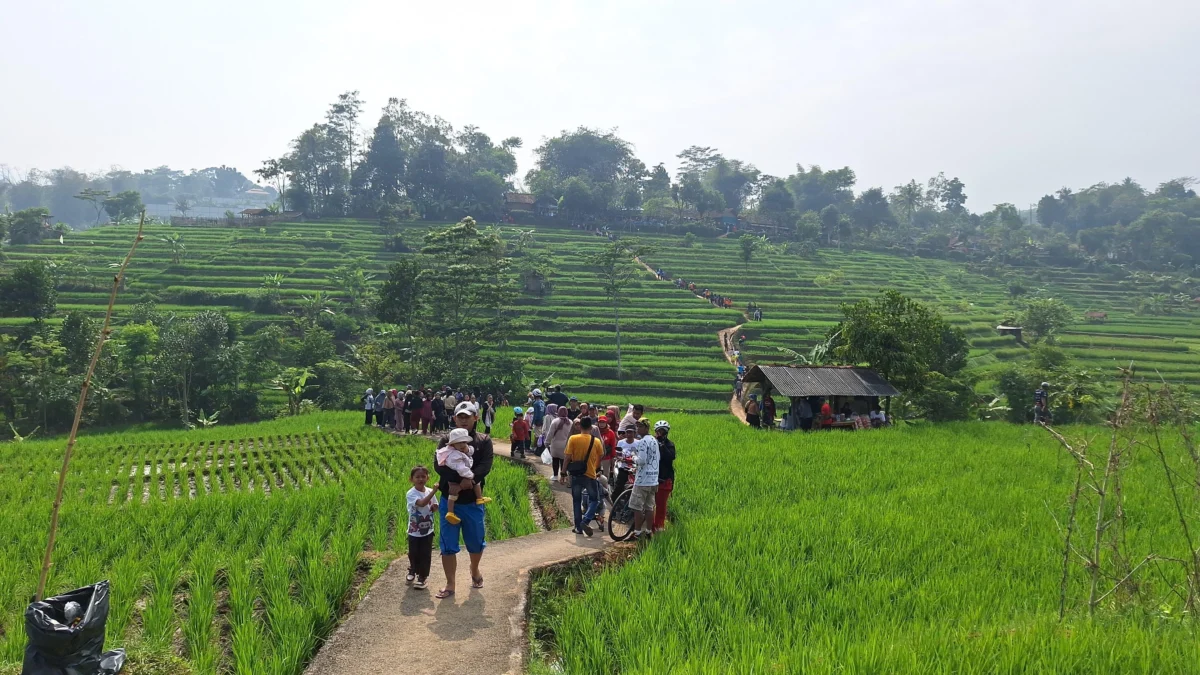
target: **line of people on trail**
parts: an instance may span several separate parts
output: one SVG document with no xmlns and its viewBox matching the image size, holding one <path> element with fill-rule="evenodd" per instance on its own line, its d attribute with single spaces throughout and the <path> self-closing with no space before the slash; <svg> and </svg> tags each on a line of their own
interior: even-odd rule
<svg viewBox="0 0 1200 675">
<path fill-rule="evenodd" d="M 553 467 L 553 480 L 570 485 L 573 507 L 573 533 L 592 537 L 591 523 L 603 524 L 604 500 L 612 483 L 617 487 L 613 497 L 621 493 L 633 477 L 630 506 L 634 513 L 634 537 L 648 537 L 665 527 L 668 501 L 674 486 L 675 445 L 669 437 L 670 426 L 664 419 L 656 423 L 652 435 L 642 405 L 630 405 L 624 417 L 618 420 L 618 406 L 594 406 L 565 395 L 559 385 L 547 396 L 533 388 L 524 407 L 515 407 L 510 433 L 512 456 L 523 459 L 532 450 Z M 470 555 L 471 588 L 482 588 L 484 581 L 480 568 L 485 542 L 485 505 L 492 500 L 483 490 L 495 456 L 488 422 L 482 435 L 476 430 L 483 410 L 465 394 L 444 389 L 431 395 L 418 389 L 428 401 L 441 395 L 444 411 L 458 393 L 464 398 L 452 406 L 446 424 L 450 432 L 440 439 L 432 466 L 418 465 L 410 470 L 411 489 L 407 492 L 409 566 L 405 582 L 418 589 L 426 588 L 431 565 L 435 512 L 438 520 L 438 546 L 447 583 L 435 596 L 440 599 L 453 597 L 460 539 Z M 404 401 L 390 391 L 372 397 L 368 415 L 374 415 L 374 398 L 389 395 Z"/>
<path fill-rule="evenodd" d="M 476 394 L 454 389 L 446 384 L 439 391 L 428 388 L 407 386 L 404 391 L 368 388 L 360 401 L 364 407 L 366 425 L 374 425 L 400 433 L 413 434 L 425 434 L 445 432 L 450 429 L 450 413 L 460 402 L 467 401 L 478 407 L 485 434 L 490 434 L 494 423 L 497 406 L 494 395 L 488 394 L 483 402 L 477 400 Z M 500 405 L 508 406 L 507 395 L 501 395 Z"/>
</svg>

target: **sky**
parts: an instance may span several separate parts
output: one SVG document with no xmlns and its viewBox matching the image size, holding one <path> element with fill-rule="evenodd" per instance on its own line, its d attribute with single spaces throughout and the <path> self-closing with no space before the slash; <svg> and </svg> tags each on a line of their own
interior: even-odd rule
<svg viewBox="0 0 1200 675">
<path fill-rule="evenodd" d="M 338 93 L 357 89 L 366 103 L 363 122 L 370 128 L 388 97 L 406 98 L 413 107 L 445 118 L 457 127 L 474 124 L 497 141 L 513 135 L 523 138 L 520 176 L 533 165 L 533 149 L 546 137 L 581 125 L 618 131 L 649 166 L 663 161 L 673 170 L 678 152 L 691 145 L 709 146 L 782 177 L 798 164 L 854 168 L 859 190 L 945 174 L 965 182 L 971 210 L 981 212 L 1002 201 L 1025 207 L 1050 191 L 1133 177 L 1147 187 L 1200 170 L 1200 0 L 772 0 L 449 2 L 264 0 L 199 2 L 0 0 L 0 79 L 6 95 L 0 109 L 0 163 L 21 169 L 68 166 L 92 172 L 116 165 L 134 171 L 164 164 L 184 170 L 224 164 L 249 172 L 286 151 L 289 140 L 322 117 Z"/>
</svg>

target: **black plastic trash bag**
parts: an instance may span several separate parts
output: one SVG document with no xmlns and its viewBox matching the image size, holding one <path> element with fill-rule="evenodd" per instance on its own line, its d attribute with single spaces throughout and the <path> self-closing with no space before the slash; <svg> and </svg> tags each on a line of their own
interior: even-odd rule
<svg viewBox="0 0 1200 675">
<path fill-rule="evenodd" d="M 105 627 L 109 610 L 109 583 L 107 580 L 53 597 L 31 603 L 25 611 L 25 623 L 28 642 L 25 652 L 22 675 L 112 675 L 120 671 L 125 661 L 125 653 L 123 648 L 104 653 Z M 69 622 L 66 615 L 68 603 L 78 603 L 82 618 Z"/>
</svg>

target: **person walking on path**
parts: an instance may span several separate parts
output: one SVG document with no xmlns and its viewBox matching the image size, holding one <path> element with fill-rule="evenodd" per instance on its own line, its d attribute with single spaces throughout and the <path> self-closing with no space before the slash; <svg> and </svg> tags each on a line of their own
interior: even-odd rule
<svg viewBox="0 0 1200 675">
<path fill-rule="evenodd" d="M 546 407 L 546 412 L 541 425 L 537 427 L 536 433 L 538 433 L 536 449 L 539 456 L 549 449 L 549 431 L 553 421 L 559 416 L 557 415 L 558 405 L 550 403 Z"/>
<path fill-rule="evenodd" d="M 654 512 L 659 481 L 660 453 L 659 445 L 655 438 L 649 434 L 649 426 L 647 421 L 639 420 L 637 427 L 639 437 L 635 445 L 635 462 L 636 474 L 632 493 L 629 502 L 629 508 L 634 511 L 634 531 L 632 537 L 636 539 L 651 535 L 654 519 Z"/>
<path fill-rule="evenodd" d="M 483 588 L 484 579 L 479 567 L 485 547 L 485 506 L 475 503 L 475 496 L 471 491 L 459 495 L 455 511 L 461 523 L 451 524 L 446 520 L 447 502 L 443 499 L 439 507 L 439 548 L 447 585 L 435 595 L 440 599 L 448 598 L 454 595 L 456 586 L 457 555 L 460 551 L 460 537 L 469 554 L 472 588 Z M 464 402 L 455 407 L 454 414 L 454 427 L 467 430 L 470 437 L 472 471 L 475 481 L 483 488 L 494 461 L 492 440 L 488 436 L 476 434 L 473 430 L 478 419 L 477 410 L 471 402 Z M 437 466 L 440 493 L 449 494 L 450 483 L 461 480 L 457 472 L 449 466 Z M 438 445 L 444 445 L 447 439 L 442 439 Z"/>
<path fill-rule="evenodd" d="M 531 428 L 530 423 L 523 417 L 523 409 L 519 406 L 514 408 L 514 415 L 511 424 L 510 436 L 512 452 L 513 455 L 519 455 L 523 460 L 530 447 L 530 438 Z"/>
<path fill-rule="evenodd" d="M 660 462 L 658 472 L 658 487 L 655 498 L 654 525 L 654 533 L 665 529 L 668 501 L 673 489 L 673 485 L 675 474 L 673 466 L 676 456 L 675 444 L 669 438 L 670 425 L 667 421 L 661 420 L 655 423 L 654 434 L 659 447 Z"/>
<path fill-rule="evenodd" d="M 547 412 L 547 407 L 540 389 L 535 388 L 531 393 L 531 399 L 529 407 L 532 411 L 532 425 L 534 430 L 540 430 L 544 422 Z"/>
<path fill-rule="evenodd" d="M 567 482 L 567 472 L 563 470 L 566 446 L 571 435 L 572 422 L 568 416 L 568 408 L 560 407 L 556 410 L 557 416 L 550 424 L 545 442 L 551 452 L 553 477 L 565 485 Z"/>
<path fill-rule="evenodd" d="M 435 489 L 427 487 L 429 472 L 425 466 L 417 465 L 410 470 L 410 482 L 413 486 L 407 493 L 408 526 L 407 530 L 409 567 L 406 576 L 406 583 L 418 589 L 425 589 L 431 565 L 433 533 L 433 510 L 438 508 L 439 504 Z"/>
<path fill-rule="evenodd" d="M 431 410 L 433 414 L 432 432 L 437 433 L 446 430 L 447 412 L 444 406 L 444 400 L 441 396 L 433 395 L 430 401 Z"/>
<path fill-rule="evenodd" d="M 382 387 L 374 398 L 374 414 L 377 425 L 381 427 L 384 426 L 385 413 L 386 391 Z"/>
<path fill-rule="evenodd" d="M 368 388 L 361 400 L 364 404 L 364 409 L 366 414 L 365 419 L 365 425 L 369 426 L 372 424 L 374 416 L 374 391 L 372 388 Z"/>
<path fill-rule="evenodd" d="M 604 446 L 591 434 L 593 423 L 590 417 L 582 417 L 578 420 L 581 431 L 569 439 L 565 453 L 567 464 L 567 471 L 570 475 L 574 522 L 573 532 L 591 537 L 594 533 L 589 524 L 594 518 L 601 498 L 597 481 L 597 471 Z M 584 492 L 588 493 L 588 507 L 584 513 L 582 502 Z"/>
<path fill-rule="evenodd" d="M 383 419 L 379 423 L 386 428 L 392 425 L 394 419 L 395 397 L 390 389 L 385 396 L 384 404 Z"/>
</svg>

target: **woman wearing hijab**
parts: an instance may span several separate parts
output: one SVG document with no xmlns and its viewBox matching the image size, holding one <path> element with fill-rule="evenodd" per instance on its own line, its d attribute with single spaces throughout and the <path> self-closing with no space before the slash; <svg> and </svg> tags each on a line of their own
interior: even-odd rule
<svg viewBox="0 0 1200 675">
<path fill-rule="evenodd" d="M 556 412 L 556 417 L 551 421 L 546 438 L 546 443 L 550 450 L 552 458 L 553 478 L 566 484 L 568 477 L 564 465 L 566 445 L 572 433 L 572 421 L 568 416 L 568 408 L 560 406 Z"/>
<path fill-rule="evenodd" d="M 394 422 L 395 404 L 394 394 L 390 391 L 388 391 L 385 396 L 383 412 L 383 418 L 379 423 L 386 428 L 392 426 Z"/>
<path fill-rule="evenodd" d="M 404 404 L 404 397 L 397 389 L 391 390 L 394 400 L 393 420 L 392 424 L 394 431 L 398 433 L 403 430 L 405 416 L 403 412 Z"/>
<path fill-rule="evenodd" d="M 381 388 L 378 395 L 374 399 L 374 413 L 376 422 L 378 426 L 382 427 L 384 422 L 384 414 L 386 397 L 385 390 Z"/>
<path fill-rule="evenodd" d="M 557 416 L 558 405 L 553 403 L 547 404 L 543 421 L 538 430 L 538 449 L 539 454 L 548 448 L 548 434 L 550 425 Z"/>
<path fill-rule="evenodd" d="M 492 394 L 488 394 L 485 401 L 482 405 L 480 411 L 480 416 L 483 421 L 484 427 L 484 433 L 490 435 L 495 417 L 495 406 L 494 399 Z"/>
<path fill-rule="evenodd" d="M 410 411 L 410 433 L 420 433 L 421 418 L 424 401 L 423 391 L 415 390 L 412 395 Z"/>
<path fill-rule="evenodd" d="M 366 415 L 365 425 L 370 426 L 372 423 L 374 415 L 374 391 L 372 388 L 368 388 L 361 400 L 364 404 L 364 408 Z"/>
<path fill-rule="evenodd" d="M 432 391 L 425 391 L 421 401 L 420 417 L 421 423 L 421 431 L 424 435 L 430 433 L 432 423 L 435 418 L 432 400 Z"/>
</svg>

